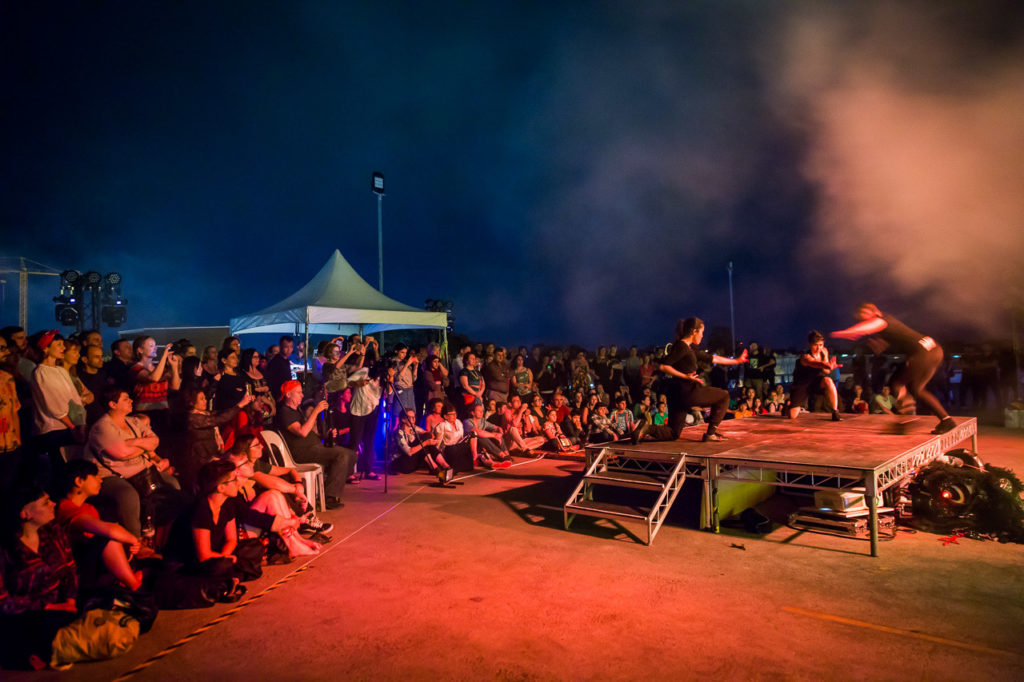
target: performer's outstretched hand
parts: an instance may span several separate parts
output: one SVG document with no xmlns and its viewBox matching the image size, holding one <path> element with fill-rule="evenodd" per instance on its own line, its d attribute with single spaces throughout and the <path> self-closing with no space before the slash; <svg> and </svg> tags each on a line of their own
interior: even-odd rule
<svg viewBox="0 0 1024 682">
<path fill-rule="evenodd" d="M 744 363 L 749 362 L 748 351 L 745 347 L 743 351 L 737 359 L 742 363 Z"/>
</svg>

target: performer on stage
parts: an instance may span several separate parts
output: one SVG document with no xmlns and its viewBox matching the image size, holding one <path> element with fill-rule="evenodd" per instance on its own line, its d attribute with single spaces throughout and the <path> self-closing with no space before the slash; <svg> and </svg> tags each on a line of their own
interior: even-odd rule
<svg viewBox="0 0 1024 682">
<path fill-rule="evenodd" d="M 880 353 L 888 348 L 907 357 L 903 367 L 890 382 L 897 397 L 897 405 L 908 391 L 918 402 L 926 405 L 940 420 L 932 434 L 946 433 L 955 427 L 955 423 L 945 410 L 936 396 L 926 390 L 926 385 L 942 362 L 944 350 L 932 338 L 918 333 L 890 315 L 884 314 L 872 303 L 861 303 L 856 312 L 861 322 L 846 329 L 832 332 L 833 337 L 854 340 L 869 335 L 868 343 L 875 353 Z"/>
<path fill-rule="evenodd" d="M 669 428 L 650 425 L 645 421 L 633 432 L 634 443 L 646 434 L 653 440 L 663 440 L 678 439 L 686 425 L 686 417 L 693 407 L 711 407 L 711 414 L 707 431 L 703 437 L 703 441 L 720 441 L 726 438 L 716 430 L 725 416 L 729 403 L 729 393 L 722 389 L 706 386 L 698 374 L 698 361 L 722 365 L 738 365 L 747 362 L 747 350 L 737 358 L 722 357 L 702 350 L 698 347 L 703 338 L 705 326 L 701 318 L 691 317 L 676 323 L 675 341 L 670 354 L 663 359 L 658 369 L 669 378 L 667 391 L 669 412 Z"/>
<path fill-rule="evenodd" d="M 838 409 L 838 394 L 835 384 L 830 375 L 832 371 L 841 366 L 836 363 L 835 358 L 830 358 L 824 342 L 824 337 L 819 331 L 811 331 L 808 336 L 809 349 L 797 361 L 794 371 L 790 403 L 786 416 L 794 420 L 807 405 L 809 391 L 813 388 L 824 390 L 832 411 L 832 421 L 842 421 Z"/>
</svg>

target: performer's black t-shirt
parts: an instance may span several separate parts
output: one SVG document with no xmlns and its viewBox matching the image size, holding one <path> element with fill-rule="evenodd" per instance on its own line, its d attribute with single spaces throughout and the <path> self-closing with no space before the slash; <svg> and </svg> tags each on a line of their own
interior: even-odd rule
<svg viewBox="0 0 1024 682">
<path fill-rule="evenodd" d="M 698 362 L 713 363 L 713 355 L 710 353 L 699 348 L 693 349 L 686 343 L 682 341 L 677 341 L 673 346 L 672 351 L 660 363 L 671 366 L 682 374 L 691 374 L 698 371 Z"/>
<path fill-rule="evenodd" d="M 893 352 L 906 355 L 911 355 L 925 350 L 920 341 L 924 335 L 912 329 L 891 315 L 883 314 L 882 317 L 888 326 L 876 335 L 884 341 Z"/>
</svg>

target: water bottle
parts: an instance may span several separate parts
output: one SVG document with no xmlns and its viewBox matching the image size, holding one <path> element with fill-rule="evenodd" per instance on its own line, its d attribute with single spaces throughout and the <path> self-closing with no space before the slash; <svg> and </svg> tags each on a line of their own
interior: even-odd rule
<svg viewBox="0 0 1024 682">
<path fill-rule="evenodd" d="M 151 515 L 147 514 L 144 518 L 141 528 L 141 544 L 150 549 L 154 549 L 156 532 Z"/>
</svg>

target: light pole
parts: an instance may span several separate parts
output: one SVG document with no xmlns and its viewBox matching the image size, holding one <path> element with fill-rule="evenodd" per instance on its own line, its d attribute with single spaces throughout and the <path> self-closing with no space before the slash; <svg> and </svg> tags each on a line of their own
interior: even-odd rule
<svg viewBox="0 0 1024 682">
<path fill-rule="evenodd" d="M 732 353 L 734 356 L 736 351 L 735 330 L 734 301 L 733 296 L 733 283 L 732 279 L 733 271 L 733 263 L 731 260 L 728 264 L 730 308 L 731 333 L 732 349 Z"/>
<path fill-rule="evenodd" d="M 382 235 L 382 201 L 385 194 L 384 187 L 384 177 L 382 173 L 378 172 L 373 172 L 372 177 L 372 190 L 377 196 L 378 201 L 377 210 L 378 240 L 379 283 L 379 291 L 383 294 L 383 258 Z"/>
</svg>

